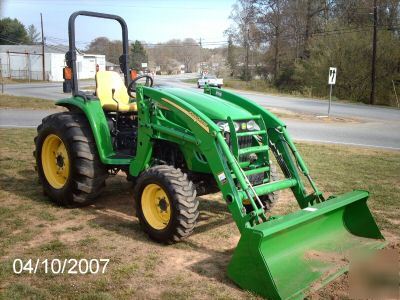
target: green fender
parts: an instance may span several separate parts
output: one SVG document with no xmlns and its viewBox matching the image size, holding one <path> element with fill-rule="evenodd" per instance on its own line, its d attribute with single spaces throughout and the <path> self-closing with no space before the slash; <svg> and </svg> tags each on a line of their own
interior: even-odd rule
<svg viewBox="0 0 400 300">
<path fill-rule="evenodd" d="M 56 105 L 65 107 L 69 109 L 69 110 L 73 110 L 77 108 L 84 113 L 91 127 L 92 131 L 96 144 L 99 155 L 102 163 L 106 164 L 125 165 L 129 164 L 130 159 L 116 159 L 111 157 L 115 154 L 112 145 L 110 132 L 105 115 L 102 108 L 100 101 L 95 99 L 87 100 L 86 101 L 81 97 L 77 96 L 74 97 L 63 99 L 56 101 Z"/>
</svg>

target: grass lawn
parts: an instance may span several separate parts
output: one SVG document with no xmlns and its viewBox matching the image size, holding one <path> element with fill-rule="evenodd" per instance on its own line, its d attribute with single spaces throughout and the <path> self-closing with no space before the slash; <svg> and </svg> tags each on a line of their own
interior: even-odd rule
<svg viewBox="0 0 400 300">
<path fill-rule="evenodd" d="M 276 88 L 272 86 L 262 79 L 254 79 L 248 82 L 239 79 L 231 78 L 224 78 L 224 82 L 223 89 L 232 89 L 237 90 L 250 91 L 264 93 L 276 95 L 288 96 L 304 98 L 305 97 L 309 98 L 322 99 L 329 99 L 326 97 L 313 95 L 311 89 L 305 89 L 302 91 L 280 91 Z M 197 85 L 197 78 L 192 79 L 187 79 L 181 81 L 189 84 Z M 339 99 L 332 95 L 332 100 L 336 101 L 338 100 L 348 102 L 356 102 L 348 100 Z"/>
<path fill-rule="evenodd" d="M 16 79 L 14 78 L 12 79 L 4 77 L 2 78 L 0 78 L 0 85 L 2 81 L 5 84 L 10 84 L 27 83 L 41 83 L 50 82 L 46 80 L 45 81 L 41 80 L 37 80 L 21 79 Z"/>
<path fill-rule="evenodd" d="M 226 276 L 226 268 L 239 238 L 239 233 L 219 194 L 201 196 L 200 217 L 194 234 L 182 243 L 166 246 L 151 242 L 141 230 L 134 213 L 131 185 L 120 175 L 107 180 L 107 188 L 93 206 L 77 209 L 68 209 L 55 206 L 43 195 L 34 170 L 34 161 L 32 156 L 34 129 L 0 129 L 0 200 L 0 299 L 19 299 L 23 298 L 44 299 L 54 298 L 85 299 L 189 299 L 247 299 L 256 297 L 236 287 Z M 397 241 L 399 236 L 400 152 L 395 152 L 329 145 L 299 144 L 299 149 L 308 165 L 319 187 L 326 193 L 340 193 L 354 189 L 368 189 L 371 193 L 369 205 L 381 229 L 390 241 Z M 80 258 L 110 258 L 105 274 L 91 275 L 58 275 L 46 274 L 42 271 L 35 275 L 24 274 L 13 275 L 12 264 L 15 258 L 27 259 Z M 275 209 L 276 214 L 293 210 L 297 205 L 284 193 L 281 202 Z"/>
<path fill-rule="evenodd" d="M 8 109 L 12 108 L 15 109 L 56 109 L 57 107 L 54 103 L 54 101 L 45 99 L 36 98 L 20 96 L 16 96 L 3 94 L 0 94 L 0 109 Z"/>
<path fill-rule="evenodd" d="M 186 79 L 182 80 L 182 82 L 189 83 L 197 84 L 198 78 L 192 78 L 190 79 Z"/>
<path fill-rule="evenodd" d="M 255 79 L 248 82 L 236 79 L 224 79 L 224 87 L 227 88 L 255 91 L 275 94 L 279 94 L 279 92 L 274 88 L 267 84 L 265 80 Z"/>
</svg>

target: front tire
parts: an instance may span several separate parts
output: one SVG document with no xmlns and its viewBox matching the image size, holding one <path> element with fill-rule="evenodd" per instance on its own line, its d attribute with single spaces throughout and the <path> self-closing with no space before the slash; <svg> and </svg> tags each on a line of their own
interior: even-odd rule
<svg viewBox="0 0 400 300">
<path fill-rule="evenodd" d="M 196 198 L 196 191 L 192 182 L 188 180 L 187 175 L 181 172 L 181 170 L 167 165 L 160 165 L 148 169 L 141 174 L 136 183 L 134 195 L 136 206 L 136 213 L 142 228 L 148 234 L 150 238 L 158 242 L 170 244 L 179 241 L 192 233 L 196 223 L 199 214 L 198 209 L 199 202 Z"/>
<path fill-rule="evenodd" d="M 34 154 L 36 161 L 39 179 L 43 187 L 44 194 L 57 204 L 65 206 L 83 206 L 91 204 L 96 197 L 101 193 L 108 175 L 107 170 L 104 165 L 101 164 L 90 126 L 84 115 L 76 113 L 65 112 L 53 114 L 43 119 L 42 124 L 37 127 L 37 135 L 34 140 L 36 148 Z"/>
<path fill-rule="evenodd" d="M 269 194 L 261 196 L 260 199 L 264 206 L 266 211 L 270 211 L 278 200 L 279 200 L 279 193 L 280 192 L 276 191 Z M 275 165 L 275 164 L 270 163 L 270 170 L 271 182 L 280 180 L 279 179 L 279 174 Z"/>
</svg>

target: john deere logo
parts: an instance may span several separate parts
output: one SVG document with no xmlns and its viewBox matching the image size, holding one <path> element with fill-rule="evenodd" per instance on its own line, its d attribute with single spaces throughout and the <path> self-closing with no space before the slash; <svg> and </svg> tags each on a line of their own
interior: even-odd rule
<svg viewBox="0 0 400 300">
<path fill-rule="evenodd" d="M 171 101 L 165 98 L 160 98 L 164 101 L 173 106 L 185 114 L 189 117 L 207 132 L 209 132 L 209 128 L 206 122 L 192 112 L 190 112 L 183 108 Z"/>
</svg>

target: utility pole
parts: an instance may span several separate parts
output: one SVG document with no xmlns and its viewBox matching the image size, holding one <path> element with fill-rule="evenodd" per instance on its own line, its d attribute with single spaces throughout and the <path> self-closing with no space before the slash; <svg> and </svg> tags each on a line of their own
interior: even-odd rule
<svg viewBox="0 0 400 300">
<path fill-rule="evenodd" d="M 249 28 L 247 29 L 246 42 L 246 63 L 245 76 L 245 80 L 248 81 L 249 81 Z"/>
<path fill-rule="evenodd" d="M 1 92 L 3 95 L 4 91 L 4 80 L 2 70 L 1 57 L 0 60 L 0 70 L 1 86 Z M 397 93 L 396 96 L 397 98 Z"/>
<path fill-rule="evenodd" d="M 42 78 L 44 82 L 45 80 L 45 50 L 44 37 L 43 26 L 43 22 L 42 13 L 40 13 L 41 23 L 41 30 L 42 48 L 42 76 L 43 74 Z"/>
<path fill-rule="evenodd" d="M 202 43 L 202 39 L 201 36 L 199 41 L 200 49 L 200 72 L 202 75 L 203 71 L 203 58 Z"/>
<path fill-rule="evenodd" d="M 370 104 L 375 104 L 375 91 L 376 71 L 376 58 L 377 38 L 377 0 L 374 0 L 374 5 L 373 20 L 374 22 L 373 27 L 373 31 L 372 52 L 372 57 L 371 78 L 371 89 L 370 100 Z"/>
</svg>

